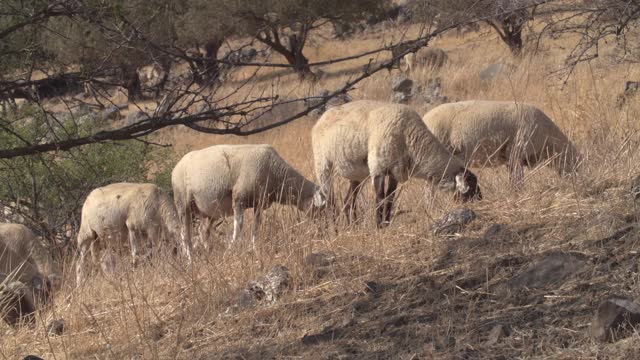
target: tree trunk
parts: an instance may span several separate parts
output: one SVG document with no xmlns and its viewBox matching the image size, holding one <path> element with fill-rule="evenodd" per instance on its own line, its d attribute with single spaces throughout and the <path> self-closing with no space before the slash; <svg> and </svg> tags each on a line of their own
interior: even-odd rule
<svg viewBox="0 0 640 360">
<path fill-rule="evenodd" d="M 133 101 L 142 99 L 142 91 L 140 82 L 138 76 L 137 69 L 134 67 L 124 67 L 122 70 L 123 84 L 126 89 L 128 93 L 128 101 Z"/>
<path fill-rule="evenodd" d="M 516 15 L 502 19 L 489 20 L 485 21 L 495 30 L 506 45 L 507 45 L 514 56 L 520 56 L 522 52 L 523 47 L 522 32 L 526 22 L 526 18 L 521 18 Z"/>
<path fill-rule="evenodd" d="M 204 47 L 205 51 L 205 55 L 201 63 L 201 76 L 203 81 L 207 84 L 211 84 L 220 77 L 220 70 L 219 65 L 217 61 L 217 54 L 224 41 L 224 38 L 219 37 L 217 38 L 211 39 L 206 43 Z"/>
<path fill-rule="evenodd" d="M 265 32 L 257 36 L 258 40 L 269 46 L 275 51 L 281 54 L 299 75 L 303 79 L 315 76 L 308 66 L 309 62 L 305 55 L 302 53 L 306 42 L 307 32 L 306 28 L 304 28 L 296 34 L 290 35 L 288 46 L 286 46 L 282 43 L 278 34 L 277 29 L 271 29 L 271 35 Z"/>
<path fill-rule="evenodd" d="M 287 58 L 289 63 L 294 66 L 294 70 L 299 74 L 301 78 L 313 77 L 313 74 L 308 66 L 309 62 L 305 55 L 303 53 L 304 44 L 304 40 L 299 40 L 307 37 L 304 35 L 299 36 L 296 34 L 292 34 L 289 38 L 289 47 L 291 50 L 291 57 Z"/>
<path fill-rule="evenodd" d="M 522 33 L 523 28 L 523 24 L 518 24 L 520 25 L 505 28 L 504 38 L 503 39 L 508 46 L 514 56 L 520 56 L 522 51 L 523 46 Z"/>
</svg>

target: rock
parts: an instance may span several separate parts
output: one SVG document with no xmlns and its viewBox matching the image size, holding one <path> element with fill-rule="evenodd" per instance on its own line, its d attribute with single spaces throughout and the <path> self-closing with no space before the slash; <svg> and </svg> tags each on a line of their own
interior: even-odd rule
<svg viewBox="0 0 640 360">
<path fill-rule="evenodd" d="M 234 64 L 238 63 L 242 63 L 249 62 L 255 59 L 259 53 L 255 48 L 250 47 L 237 50 L 232 50 L 223 56 L 223 59 Z"/>
<path fill-rule="evenodd" d="M 369 293 L 374 295 L 378 295 L 382 292 L 383 288 L 383 285 L 377 282 L 373 281 L 365 281 L 365 287 L 364 289 L 365 293 Z"/>
<path fill-rule="evenodd" d="M 333 265 L 335 262 L 335 254 L 331 252 L 318 252 L 316 253 L 312 253 L 305 258 L 305 263 L 312 267 L 325 267 Z"/>
<path fill-rule="evenodd" d="M 624 95 L 627 96 L 631 96 L 637 94 L 640 89 L 640 81 L 626 81 Z"/>
<path fill-rule="evenodd" d="M 640 306 L 634 302 L 624 299 L 609 299 L 600 304 L 591 323 L 590 332 L 592 337 L 601 341 L 616 341 L 633 334 L 631 327 L 637 327 L 640 323 Z"/>
<path fill-rule="evenodd" d="M 637 94 L 640 89 L 640 81 L 626 81 L 625 85 L 625 89 L 623 93 L 619 95 L 618 95 L 616 103 L 619 108 L 626 104 L 627 100 L 632 97 L 633 97 Z"/>
<path fill-rule="evenodd" d="M 47 331 L 48 335 L 53 336 L 55 335 L 58 336 L 63 334 L 64 330 L 65 323 L 63 319 L 58 319 L 60 320 L 54 320 L 50 322 L 47 326 Z"/>
<path fill-rule="evenodd" d="M 464 227 L 470 223 L 476 218 L 476 214 L 473 210 L 466 208 L 460 208 L 446 214 L 440 219 L 433 224 L 432 228 L 434 235 L 450 235 L 461 231 Z"/>
<path fill-rule="evenodd" d="M 395 76 L 392 82 L 392 90 L 395 92 L 399 92 L 407 94 L 411 93 L 411 91 L 413 87 L 414 81 L 404 76 Z"/>
<path fill-rule="evenodd" d="M 551 285 L 560 285 L 565 279 L 583 269 L 588 263 L 586 256 L 578 253 L 564 253 L 558 252 L 549 255 L 526 270 L 508 281 L 508 286 L 512 288 L 518 288 L 522 287 L 531 288 L 542 288 Z"/>
<path fill-rule="evenodd" d="M 291 279 L 288 268 L 282 265 L 276 265 L 266 274 L 254 281 L 247 284 L 247 287 L 238 290 L 232 296 L 228 306 L 223 314 L 229 315 L 240 309 L 252 308 L 262 303 L 274 303 L 290 286 Z"/>
<path fill-rule="evenodd" d="M 333 21 L 334 31 L 334 38 L 341 40 L 344 40 L 352 36 L 355 32 L 355 27 L 348 21 L 335 21 L 334 23 Z"/>
<path fill-rule="evenodd" d="M 157 64 L 152 64 L 140 67 L 136 70 L 141 88 L 144 90 L 152 89 L 157 87 L 161 85 L 167 78 L 167 74 L 162 67 Z"/>
<path fill-rule="evenodd" d="M 461 26 L 456 27 L 456 36 L 459 37 L 463 37 L 467 35 L 472 33 L 479 32 L 480 30 L 480 25 L 476 22 L 472 23 L 470 23 L 459 25 Z"/>
<path fill-rule="evenodd" d="M 122 117 L 119 106 L 115 105 L 113 105 L 95 115 L 95 122 L 100 123 L 108 121 L 113 121 L 121 119 Z"/>
<path fill-rule="evenodd" d="M 134 124 L 144 119 L 150 118 L 148 114 L 142 111 L 131 111 L 133 112 L 129 112 L 125 118 L 124 123 L 126 126 Z"/>
<path fill-rule="evenodd" d="M 441 94 L 442 90 L 441 79 L 440 77 L 436 77 L 436 78 L 428 80 L 426 88 L 422 92 L 424 100 L 427 104 L 433 105 L 437 105 L 449 102 L 449 98 Z"/>
<path fill-rule="evenodd" d="M 347 94 L 339 94 L 328 101 L 327 106 L 327 108 L 329 108 L 342 105 L 350 102 L 353 100 L 351 96 Z"/>
<path fill-rule="evenodd" d="M 260 278 L 248 284 L 248 290 L 257 301 L 269 302 L 272 303 L 278 300 L 279 297 L 289 288 L 291 280 L 288 268 L 282 265 L 275 265 L 269 272 Z"/>
<path fill-rule="evenodd" d="M 248 62 L 253 60 L 257 57 L 258 53 L 258 52 L 255 48 L 249 47 L 250 48 L 246 48 L 241 51 L 241 56 L 243 60 L 243 61 Z"/>
<path fill-rule="evenodd" d="M 399 12 L 396 21 L 400 24 L 410 23 L 412 20 L 414 16 L 412 5 L 409 1 L 404 1 L 404 4 L 398 4 L 399 6 Z"/>
<path fill-rule="evenodd" d="M 503 325 L 499 324 L 496 324 L 491 330 L 487 336 L 487 340 L 485 341 L 485 345 L 488 346 L 492 346 L 496 344 L 500 339 L 506 335 L 505 329 L 504 329 Z"/>
<path fill-rule="evenodd" d="M 256 306 L 258 303 L 253 293 L 253 292 L 248 289 L 243 289 L 238 293 L 236 303 L 235 301 L 234 307 L 242 309 L 250 308 Z"/>
<path fill-rule="evenodd" d="M 516 67 L 514 65 L 502 63 L 494 63 L 489 65 L 479 73 L 479 76 L 482 81 L 489 81 L 493 80 L 502 75 L 507 75 L 512 72 L 515 71 Z"/>
<path fill-rule="evenodd" d="M 316 253 L 312 253 L 305 258 L 305 263 L 313 270 L 313 275 L 317 278 L 321 278 L 325 276 L 329 271 L 330 273 L 331 268 L 335 262 L 335 254 L 331 252 L 320 252 Z"/>
<path fill-rule="evenodd" d="M 167 78 L 165 85 L 165 88 L 171 90 L 185 87 L 191 84 L 194 80 L 194 75 L 190 68 L 186 73 L 180 74 L 170 73 Z"/>
<path fill-rule="evenodd" d="M 347 94 L 338 94 L 332 98 L 325 104 L 316 109 L 311 112 L 312 115 L 319 116 L 323 114 L 326 110 L 332 107 L 339 106 L 352 101 L 352 97 Z M 314 106 L 322 102 L 330 93 L 330 91 L 326 89 L 321 89 L 314 97 L 305 101 L 306 106 Z"/>
<path fill-rule="evenodd" d="M 390 102 L 395 103 L 406 104 L 410 101 L 412 97 L 411 94 L 404 93 L 398 92 L 393 92 L 389 100 Z"/>
<path fill-rule="evenodd" d="M 504 231 L 504 225 L 496 223 L 494 223 L 487 229 L 483 237 L 486 241 L 492 241 L 497 239 L 500 233 Z"/>
<path fill-rule="evenodd" d="M 91 113 L 92 111 L 91 107 L 86 104 L 82 103 L 81 103 L 72 110 L 72 114 L 77 117 L 80 116 L 82 116 Z"/>
</svg>

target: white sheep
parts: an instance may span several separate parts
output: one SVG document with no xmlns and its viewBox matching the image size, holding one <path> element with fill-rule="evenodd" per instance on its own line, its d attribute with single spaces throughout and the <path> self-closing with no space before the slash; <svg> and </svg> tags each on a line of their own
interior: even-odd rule
<svg viewBox="0 0 640 360">
<path fill-rule="evenodd" d="M 465 161 L 492 166 L 506 163 L 509 167 L 512 181 L 517 183 L 522 179 L 522 165 L 532 167 L 548 160 L 560 174 L 573 173 L 580 161 L 580 155 L 571 142 L 544 112 L 532 105 L 507 101 L 488 101 L 472 100 L 440 105 L 425 114 L 423 120 L 432 133 L 454 153 L 463 156 Z"/>
<path fill-rule="evenodd" d="M 445 51 L 439 48 L 434 48 L 424 47 L 413 53 L 408 53 L 403 58 L 405 65 L 403 69 L 405 71 L 412 72 L 422 66 L 430 70 L 434 70 L 442 68 L 448 60 L 448 57 Z"/>
<path fill-rule="evenodd" d="M 244 209 L 253 208 L 255 217 L 252 232 L 252 241 L 254 245 L 262 211 L 275 202 L 295 206 L 303 212 L 324 206 L 325 200 L 320 194 L 317 186 L 306 179 L 292 167 L 269 145 L 218 145 L 187 153 L 177 164 L 172 173 L 172 182 L 176 207 L 181 220 L 183 242 L 191 246 L 191 237 L 192 215 L 198 215 L 208 220 L 208 224 L 202 228 L 200 240 L 204 242 L 208 237 L 211 225 L 215 220 L 234 214 L 234 226 L 232 238 L 233 243 L 241 236 Z"/>
<path fill-rule="evenodd" d="M 145 240 L 149 242 L 162 238 L 179 241 L 179 225 L 176 212 L 171 197 L 154 184 L 122 183 L 115 183 L 95 189 L 89 194 L 83 205 L 81 216 L 81 224 L 77 239 L 80 255 L 76 269 L 78 284 L 83 279 L 83 269 L 87 253 L 90 249 L 94 262 L 97 262 L 97 246 L 103 247 L 108 246 L 107 241 L 115 241 L 119 243 L 128 239 L 130 246 L 134 266 L 138 263 L 141 241 Z M 185 248 L 186 254 L 190 263 L 191 257 L 190 248 Z"/>
<path fill-rule="evenodd" d="M 33 321 L 32 315 L 39 305 L 45 305 L 49 302 L 54 285 L 48 277 L 42 273 L 29 253 L 16 253 L 13 249 L 16 237 L 15 224 L 0 224 L 0 314 L 5 322 L 13 326 L 24 320 Z M 29 231 L 30 235 L 36 236 Z"/>
<path fill-rule="evenodd" d="M 449 152 L 429 131 L 418 114 L 408 106 L 374 101 L 361 100 L 330 109 L 320 118 L 312 130 L 312 141 L 316 175 L 323 193 L 332 199 L 331 178 L 334 173 L 351 181 L 347 201 L 350 215 L 355 209 L 355 200 L 362 181 L 371 175 L 377 199 L 376 221 L 379 227 L 389 223 L 394 194 L 398 182 L 405 182 L 411 176 L 439 183 L 445 189 L 458 191 L 457 195 L 464 201 L 482 197 L 476 176 L 464 168 L 463 163 Z M 385 176 L 389 176 L 388 187 L 385 192 Z"/>
<path fill-rule="evenodd" d="M 55 291 L 59 288 L 61 279 L 59 266 L 55 264 L 51 256 L 47 250 L 32 231 L 26 225 L 11 223 L 0 223 L 0 246 L 9 249 L 19 257 L 20 261 L 24 261 L 28 262 L 32 265 L 40 272 L 46 276 Z"/>
</svg>

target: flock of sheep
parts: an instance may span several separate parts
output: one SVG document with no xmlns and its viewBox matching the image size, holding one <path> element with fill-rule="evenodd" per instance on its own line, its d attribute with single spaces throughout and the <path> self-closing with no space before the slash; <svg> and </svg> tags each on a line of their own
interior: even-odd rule
<svg viewBox="0 0 640 360">
<path fill-rule="evenodd" d="M 102 248 L 128 241 L 134 264 L 147 255 L 150 241 L 159 238 L 176 239 L 186 258 L 191 263 L 193 217 L 200 217 L 199 238 L 205 248 L 211 227 L 226 216 L 234 216 L 232 242 L 241 238 L 244 211 L 252 207 L 255 214 L 251 237 L 254 242 L 263 211 L 275 202 L 294 206 L 313 217 L 326 208 L 336 208 L 332 180 L 335 175 L 348 179 L 350 187 L 343 209 L 349 221 L 355 220 L 356 198 L 365 180 L 371 177 L 376 197 L 376 223 L 380 228 L 390 223 L 396 186 L 412 177 L 423 179 L 453 193 L 458 200 L 467 201 L 482 198 L 478 178 L 465 165 L 493 166 L 507 163 L 514 181 L 519 181 L 523 167 L 550 163 L 561 175 L 575 172 L 581 157 L 572 144 L 548 116 L 534 106 L 514 102 L 466 101 L 438 106 L 422 117 L 407 105 L 361 100 L 334 107 L 325 112 L 312 129 L 312 143 L 317 184 L 305 178 L 291 166 L 269 145 L 218 145 L 188 153 L 177 163 L 172 173 L 173 198 L 153 184 L 116 183 L 92 190 L 83 206 L 77 243 L 80 253 L 76 268 L 78 286 L 85 277 L 86 258 L 89 252 L 96 263 Z M 0 259 L 2 286 L 0 293 L 4 319 L 12 325 L 31 315 L 39 304 L 45 304 L 60 284 L 59 271 L 33 233 L 23 225 L 0 224 L 0 246 L 4 247 Z"/>
</svg>

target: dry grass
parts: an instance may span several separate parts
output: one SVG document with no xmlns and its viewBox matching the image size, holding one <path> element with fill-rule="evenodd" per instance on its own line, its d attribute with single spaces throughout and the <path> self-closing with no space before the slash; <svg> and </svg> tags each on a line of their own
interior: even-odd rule
<svg viewBox="0 0 640 360">
<path fill-rule="evenodd" d="M 528 171 L 525 186 L 517 192 L 509 187 L 505 168 L 477 170 L 486 200 L 470 205 L 480 217 L 460 236 L 449 239 L 434 238 L 429 229 L 434 219 L 458 205 L 423 182 L 411 181 L 401 187 L 395 222 L 385 231 L 375 231 L 369 185 L 358 203 L 364 218 L 362 225 L 340 226 L 338 234 L 320 233 L 316 225 L 294 210 L 277 206 L 267 211 L 256 253 L 241 245 L 227 250 L 223 244 L 230 233 L 229 221 L 211 238 L 215 245 L 211 254 L 200 254 L 190 270 L 169 254 L 157 256 L 151 265 L 130 270 L 126 261 L 119 261 L 119 273 L 111 278 L 98 273 L 82 288 L 75 288 L 71 274 L 47 319 L 62 318 L 67 322 L 64 336 L 46 337 L 43 318 L 35 329 L 3 330 L 0 352 L 5 358 L 19 358 L 29 353 L 49 359 L 98 358 L 259 358 L 282 357 L 305 358 L 555 358 L 638 357 L 637 336 L 608 346 L 591 341 L 586 330 L 597 303 L 612 293 L 640 298 L 638 259 L 640 244 L 637 229 L 605 243 L 595 242 L 636 221 L 639 214 L 628 193 L 630 176 L 640 172 L 639 101 L 619 110 L 614 104 L 625 80 L 640 78 L 639 66 L 609 64 L 604 60 L 581 66 L 564 87 L 561 78 L 546 75 L 562 65 L 562 52 L 550 41 L 538 56 L 522 59 L 515 74 L 487 85 L 479 82 L 477 72 L 492 61 L 511 61 L 507 51 L 491 33 L 459 39 L 447 36 L 432 43 L 449 51 L 452 62 L 438 74 L 443 80 L 443 93 L 453 99 L 506 99 L 534 103 L 554 119 L 586 156 L 585 170 L 575 179 L 560 179 L 547 168 Z M 269 143 L 306 176 L 313 179 L 310 131 L 315 119 L 307 118 L 268 132 L 246 138 L 203 135 L 180 128 L 166 130 L 158 137 L 174 144 L 176 158 L 193 149 L 221 143 Z M 516 292 L 504 290 L 506 281 L 552 250 L 584 253 L 592 267 L 556 287 Z M 292 271 L 293 289 L 276 303 L 238 312 L 225 311 L 236 290 L 277 264 L 284 264 Z M 267 77 L 252 84 L 253 93 L 276 91 L 284 96 L 307 96 L 322 87 L 334 88 L 351 75 L 346 72 L 313 85 L 298 82 L 295 76 Z M 399 32 L 375 33 L 344 42 L 326 41 L 307 52 L 315 59 L 338 57 L 379 45 Z M 350 94 L 355 98 L 388 99 L 392 74 L 380 73 L 362 83 Z M 304 259 L 309 253 L 332 252 L 338 258 L 328 274 L 319 279 Z M 510 333 L 493 346 L 484 342 L 493 325 L 502 323 Z M 328 73 L 362 66 L 358 61 L 323 70 Z M 494 224 L 502 224 L 501 230 L 489 237 L 485 233 Z M 420 73 L 413 78 L 424 83 L 431 74 Z M 367 291 L 366 281 L 376 282 L 376 291 Z M 234 74 L 234 80 L 249 74 L 247 70 Z M 427 111 L 425 104 L 413 104 L 418 111 Z"/>
</svg>

